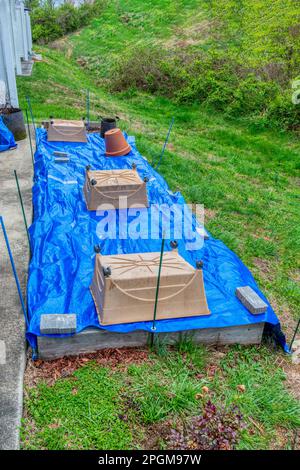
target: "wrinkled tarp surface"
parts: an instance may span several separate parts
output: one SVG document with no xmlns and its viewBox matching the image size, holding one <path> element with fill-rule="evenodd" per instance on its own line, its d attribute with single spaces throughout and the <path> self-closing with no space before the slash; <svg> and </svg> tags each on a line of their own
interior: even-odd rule
<svg viewBox="0 0 300 470">
<path fill-rule="evenodd" d="M 134 138 L 125 135 L 133 150 L 125 157 L 105 158 L 105 141 L 97 134 L 89 134 L 87 144 L 77 143 L 47 142 L 47 132 L 43 129 L 37 129 L 38 146 L 35 156 L 35 174 L 33 190 L 34 222 L 30 228 L 33 255 L 30 264 L 28 286 L 28 304 L 30 321 L 27 336 L 32 345 L 35 345 L 36 335 L 40 335 L 40 315 L 46 313 L 77 313 L 77 333 L 88 327 L 95 327 L 117 332 L 129 332 L 140 329 L 151 331 L 152 322 L 144 322 L 104 326 L 100 326 L 92 297 L 89 288 L 93 275 L 95 254 L 93 245 L 100 244 L 103 255 L 140 252 L 159 252 L 161 247 L 161 239 L 152 239 L 150 235 L 145 239 L 122 239 L 122 235 L 117 232 L 117 238 L 113 240 L 105 238 L 98 224 L 107 213 L 102 216 L 95 212 L 87 210 L 82 190 L 84 183 L 86 165 L 90 164 L 93 169 L 130 169 L 135 162 L 140 178 L 148 177 L 147 190 L 150 204 L 166 204 L 165 209 L 167 218 L 167 205 L 178 204 L 180 209 L 185 204 L 183 196 L 178 192 L 172 194 L 166 182 L 139 153 L 136 147 Z M 203 270 L 206 295 L 211 315 L 158 321 L 156 325 L 156 332 L 168 332 L 202 328 L 225 327 L 266 322 L 281 334 L 281 345 L 285 345 L 284 337 L 280 331 L 279 321 L 269 303 L 258 287 L 251 273 L 236 255 L 219 240 L 215 239 L 210 235 L 201 248 L 192 251 L 186 243 L 187 239 L 178 240 L 179 254 L 195 267 L 197 260 L 202 260 L 204 264 Z M 235 296 L 236 287 L 250 285 L 269 306 L 265 314 L 252 315 Z M 55 163 L 53 154 L 54 150 L 68 152 L 70 158 L 69 163 Z M 172 232 L 166 239 L 165 249 L 170 250 L 170 240 L 174 239 Z M 117 220 L 128 211 L 124 209 L 115 212 Z M 194 228 L 197 222 L 193 214 L 189 212 Z M 159 236 L 162 237 L 162 220 L 157 227 L 160 231 Z M 170 223 L 174 230 L 174 216 Z"/>
<path fill-rule="evenodd" d="M 6 126 L 3 121 L 3 119 L 0 115 L 0 152 L 8 150 L 16 147 L 16 143 L 14 137 L 12 133 Z"/>
</svg>

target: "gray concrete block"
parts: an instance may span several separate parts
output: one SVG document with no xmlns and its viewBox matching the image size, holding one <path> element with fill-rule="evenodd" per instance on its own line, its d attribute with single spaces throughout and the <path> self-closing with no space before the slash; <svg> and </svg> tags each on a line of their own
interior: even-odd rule
<svg viewBox="0 0 300 470">
<path fill-rule="evenodd" d="M 57 157 L 54 159 L 55 163 L 67 163 L 69 162 L 69 158 L 67 157 Z"/>
<path fill-rule="evenodd" d="M 67 152 L 61 151 L 54 151 L 53 154 L 55 157 L 68 157 L 69 154 Z"/>
<path fill-rule="evenodd" d="M 238 287 L 236 290 L 236 295 L 243 305 L 253 314 L 260 314 L 266 312 L 268 306 L 267 305 L 250 286 L 245 286 L 243 287 Z"/>
<path fill-rule="evenodd" d="M 76 314 L 42 314 L 40 320 L 40 328 L 41 334 L 64 334 L 75 333 L 77 324 L 76 318 Z"/>
</svg>

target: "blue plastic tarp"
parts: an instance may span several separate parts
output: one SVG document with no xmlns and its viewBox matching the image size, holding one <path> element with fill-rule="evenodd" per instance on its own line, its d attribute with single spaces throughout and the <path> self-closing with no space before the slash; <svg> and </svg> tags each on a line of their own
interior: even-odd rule
<svg viewBox="0 0 300 470">
<path fill-rule="evenodd" d="M 40 315 L 47 313 L 77 313 L 77 333 L 88 327 L 95 327 L 117 332 L 130 332 L 136 330 L 151 331 L 152 322 L 143 322 L 103 326 L 99 323 L 94 303 L 89 288 L 93 276 L 95 256 L 94 248 L 95 244 L 100 244 L 102 254 L 115 254 L 160 251 L 163 221 L 159 220 L 156 228 L 159 235 L 156 239 L 144 232 L 146 228 L 140 227 L 141 237 L 137 239 L 123 239 L 117 228 L 116 239 L 106 239 L 102 223 L 108 213 L 101 214 L 87 210 L 83 194 L 86 165 L 91 165 L 92 169 L 130 169 L 135 162 L 140 178 L 148 177 L 147 190 L 150 205 L 163 204 L 163 217 L 168 217 L 168 207 L 176 203 L 177 211 L 185 206 L 184 198 L 179 192 L 173 193 L 165 181 L 138 152 L 134 138 L 125 135 L 133 150 L 125 157 L 106 158 L 104 140 L 97 134 L 89 134 L 87 144 L 76 143 L 48 142 L 46 130 L 37 128 L 37 137 L 38 143 L 35 155 L 35 173 L 33 191 L 34 221 L 30 229 L 32 245 L 32 257 L 29 270 L 28 291 L 28 305 L 30 322 L 27 336 L 32 345 L 35 345 L 36 335 L 40 335 Z M 258 287 L 251 273 L 238 257 L 221 241 L 213 238 L 212 235 L 196 248 L 186 237 L 178 241 L 179 254 L 192 265 L 196 267 L 196 261 L 202 260 L 205 289 L 211 315 L 157 321 L 156 332 L 171 332 L 202 328 L 227 327 L 265 322 L 280 333 L 281 345 L 285 347 L 285 340 L 280 331 L 279 321 L 269 303 Z M 250 285 L 268 305 L 266 313 L 253 316 L 240 302 L 235 295 L 236 287 Z M 70 158 L 69 163 L 55 163 L 53 151 L 63 151 L 68 153 Z M 171 233 L 166 236 L 166 250 L 170 250 L 170 240 L 175 238 L 173 231 L 176 231 L 176 214 L 171 217 Z M 135 219 L 127 209 L 115 211 L 117 220 L 127 215 L 129 222 Z M 193 228 L 198 224 L 194 215 L 189 213 Z M 146 217 L 150 217 L 150 209 L 142 209 L 147 212 Z"/>
<path fill-rule="evenodd" d="M 0 152 L 8 150 L 16 147 L 16 143 L 14 137 L 12 133 L 6 126 L 3 121 L 3 119 L 0 115 Z"/>
</svg>

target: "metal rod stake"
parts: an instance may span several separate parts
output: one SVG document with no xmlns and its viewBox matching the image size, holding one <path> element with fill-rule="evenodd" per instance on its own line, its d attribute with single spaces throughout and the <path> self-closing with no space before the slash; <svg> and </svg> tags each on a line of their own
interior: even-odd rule
<svg viewBox="0 0 300 470">
<path fill-rule="evenodd" d="M 151 329 L 154 331 L 156 330 L 156 323 L 157 309 L 159 292 L 160 282 L 162 264 L 163 258 L 164 246 L 165 240 L 163 235 L 161 247 L 160 257 L 158 275 L 156 290 L 155 303 L 154 307 L 153 322 Z M 152 333 L 151 336 L 151 347 L 153 346 L 154 342 L 154 333 Z"/>
<path fill-rule="evenodd" d="M 28 134 L 30 145 L 31 155 L 33 167 L 34 167 L 34 159 L 32 143 L 31 136 L 29 121 L 28 113 L 27 109 L 25 109 L 27 125 Z"/>
<path fill-rule="evenodd" d="M 298 331 L 300 324 L 300 317 L 299 319 L 293 335 L 289 348 L 289 351 L 292 352 L 292 347 Z"/>
<path fill-rule="evenodd" d="M 167 145 L 170 135 L 174 122 L 175 118 L 173 116 L 169 127 L 169 128 L 164 144 L 160 155 L 157 163 L 154 167 L 155 170 L 159 168 L 161 162 Z"/>
<path fill-rule="evenodd" d="M 87 89 L 86 100 L 86 105 L 87 121 L 87 129 L 89 129 L 90 125 L 90 93 L 89 89 Z"/>
<path fill-rule="evenodd" d="M 6 245 L 8 252 L 13 272 L 19 296 L 20 301 L 24 316 L 27 328 L 29 325 L 29 323 L 25 305 L 23 298 L 19 280 L 18 277 L 11 250 L 7 234 L 2 216 L 0 216 L 0 222 L 4 236 Z"/>
<path fill-rule="evenodd" d="M 34 118 L 32 109 L 31 104 L 30 97 L 28 96 L 26 96 L 26 99 L 28 107 L 31 117 L 32 122 L 34 127 L 35 135 L 35 139 L 36 137 L 36 127 Z"/>
<path fill-rule="evenodd" d="M 20 189 L 18 178 L 16 170 L 14 170 L 14 174 L 17 186 L 18 193 L 21 207 L 22 211 L 23 218 L 27 236 L 29 245 L 30 257 L 31 255 L 31 243 L 29 234 L 27 221 L 23 203 L 22 195 Z"/>
</svg>

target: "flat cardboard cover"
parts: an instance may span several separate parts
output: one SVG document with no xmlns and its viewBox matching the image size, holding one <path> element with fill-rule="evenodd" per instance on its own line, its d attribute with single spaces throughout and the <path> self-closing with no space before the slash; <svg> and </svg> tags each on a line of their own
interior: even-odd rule
<svg viewBox="0 0 300 470">
<path fill-rule="evenodd" d="M 86 132 L 85 125 L 83 121 L 71 120 L 63 120 L 55 119 L 50 122 L 48 128 L 48 141 L 53 141 L 76 142 L 83 142 L 83 143 L 87 142 Z"/>
<path fill-rule="evenodd" d="M 159 265 L 160 253 L 140 253 L 132 254 L 103 256 L 99 254 L 96 255 L 95 267 L 93 280 L 90 288 L 95 302 L 100 323 L 104 325 L 142 321 L 151 321 L 153 317 L 157 281 Z M 160 281 L 159 299 L 157 311 L 157 319 L 172 318 L 203 315 L 209 314 L 204 287 L 202 270 L 196 270 L 179 255 L 177 251 L 164 252 Z M 111 275 L 105 278 L 103 269 L 110 267 Z"/>
<path fill-rule="evenodd" d="M 148 207 L 148 202 L 146 184 L 140 177 L 137 170 L 106 170 L 100 171 L 96 170 L 87 170 L 84 187 L 84 194 L 88 210 L 97 210 L 100 205 L 102 210 L 114 208 L 143 207 Z M 97 183 L 94 185 L 90 184 L 93 179 Z"/>
</svg>

